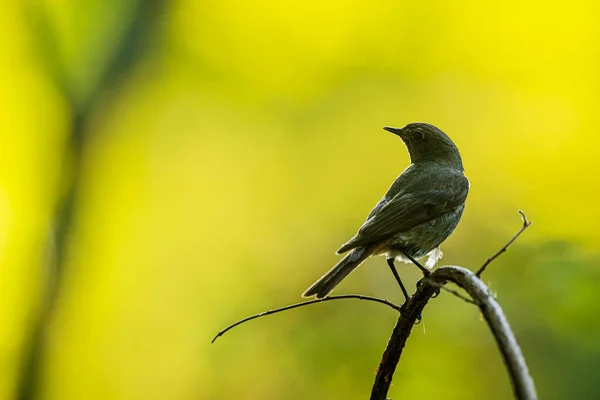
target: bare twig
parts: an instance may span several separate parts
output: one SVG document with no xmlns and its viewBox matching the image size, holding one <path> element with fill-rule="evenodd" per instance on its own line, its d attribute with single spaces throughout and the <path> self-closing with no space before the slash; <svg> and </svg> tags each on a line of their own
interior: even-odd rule
<svg viewBox="0 0 600 400">
<path fill-rule="evenodd" d="M 351 299 L 356 299 L 381 303 L 390 307 L 399 312 L 401 312 L 401 307 L 387 300 L 375 297 L 352 294 L 342 295 L 330 296 L 320 299 L 315 299 L 267 311 L 247 317 L 230 325 L 224 329 L 218 332 L 211 342 L 212 344 L 221 336 L 231 329 L 248 321 L 269 315 L 281 312 L 300 307 L 332 300 Z"/>
<path fill-rule="evenodd" d="M 439 287 L 449 282 L 453 282 L 465 290 L 477 303 L 494 336 L 508 371 L 515 396 L 519 400 L 533 400 L 537 399 L 535 388 L 520 348 L 500 307 L 485 284 L 473 273 L 465 268 L 452 266 L 445 266 L 439 268 L 425 279 L 403 309 L 386 348 L 379 367 L 370 398 L 372 400 L 385 400 L 392 381 L 393 374 L 399 361 L 403 348 L 415 322 L 429 300 Z"/>
<path fill-rule="evenodd" d="M 474 274 L 478 277 L 480 277 L 490 263 L 495 260 L 498 256 L 507 251 L 507 248 L 521 235 L 523 231 L 527 228 L 534 222 L 528 221 L 523 211 L 519 210 L 518 212 L 521 216 L 523 221 L 523 225 L 515 235 L 495 254 L 485 262 L 481 268 Z"/>
<path fill-rule="evenodd" d="M 464 301 L 474 305 L 478 305 L 477 304 L 474 300 L 467 297 L 463 295 L 457 291 L 447 287 L 443 285 L 441 285 L 436 282 L 431 282 L 432 285 L 439 285 L 438 287 L 443 290 L 451 294 Z"/>
</svg>

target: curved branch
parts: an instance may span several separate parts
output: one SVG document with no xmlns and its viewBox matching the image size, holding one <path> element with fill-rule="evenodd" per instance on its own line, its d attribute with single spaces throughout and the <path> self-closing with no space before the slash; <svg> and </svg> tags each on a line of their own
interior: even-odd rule
<svg viewBox="0 0 600 400">
<path fill-rule="evenodd" d="M 514 335 L 501 308 L 485 284 L 472 272 L 462 267 L 446 266 L 439 268 L 426 278 L 422 280 L 413 297 L 402 307 L 402 311 L 383 355 L 371 394 L 370 400 L 385 400 L 392 381 L 393 374 L 399 361 L 402 351 L 414 324 L 427 303 L 441 285 L 452 282 L 465 290 L 477 304 L 490 328 L 500 351 L 509 374 L 516 400 L 533 400 L 537 399 L 534 383 L 530 375 L 520 348 Z"/>
</svg>

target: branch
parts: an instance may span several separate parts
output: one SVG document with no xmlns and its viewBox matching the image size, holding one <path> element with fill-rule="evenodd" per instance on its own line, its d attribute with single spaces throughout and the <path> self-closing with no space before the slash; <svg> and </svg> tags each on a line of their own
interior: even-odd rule
<svg viewBox="0 0 600 400">
<path fill-rule="evenodd" d="M 423 309 L 439 287 L 444 285 L 448 282 L 452 282 L 465 290 L 472 298 L 479 307 L 493 334 L 509 374 L 516 400 L 533 400 L 537 399 L 535 388 L 520 348 L 503 312 L 488 288 L 479 278 L 476 274 L 462 267 L 446 266 L 439 268 L 426 278 L 422 280 L 415 293 L 403 308 L 384 353 L 379 367 L 370 398 L 372 400 L 385 400 L 392 381 L 393 374 L 399 361 L 407 339 L 411 332 L 413 326 Z M 514 241 L 515 237 L 508 244 Z"/>
<path fill-rule="evenodd" d="M 370 400 L 386 400 L 393 376 L 404 347 L 413 327 L 420 319 L 422 311 L 430 299 L 436 297 L 441 288 L 467 302 L 477 305 L 488 324 L 503 358 L 504 363 L 507 369 L 516 400 L 536 400 L 537 396 L 534 384 L 519 345 L 501 308 L 489 288 L 481 281 L 480 276 L 487 266 L 510 246 L 530 224 L 523 212 L 519 211 L 523 220 L 523 226 L 504 247 L 493 256 L 475 273 L 461 267 L 453 266 L 440 267 L 418 283 L 416 292 L 407 302 L 400 307 L 384 299 L 358 295 L 342 295 L 307 301 L 268 311 L 245 318 L 221 330 L 215 337 L 212 342 L 233 328 L 246 322 L 260 317 L 308 305 L 326 301 L 352 298 L 377 302 L 387 305 L 401 313 L 382 357 L 371 393 Z M 470 298 L 444 286 L 450 281 L 467 292 Z"/>
<path fill-rule="evenodd" d="M 62 93 L 70 109 L 70 120 L 63 174 L 68 178 L 60 186 L 65 195 L 57 201 L 53 223 L 53 256 L 49 264 L 48 276 L 42 289 L 41 300 L 24 345 L 20 371 L 18 375 L 15 391 L 15 400 L 31 400 L 40 397 L 41 377 L 45 367 L 47 349 L 46 344 L 48 330 L 57 308 L 58 298 L 64 285 L 70 234 L 76 217 L 80 191 L 84 177 L 81 174 L 85 149 L 95 128 L 88 123 L 103 110 L 101 102 L 114 93 L 125 78 L 129 77 L 142 60 L 143 51 L 147 50 L 150 44 L 148 38 L 153 38 L 153 32 L 160 28 L 168 2 L 164 0 L 138 1 L 133 2 L 131 19 L 125 27 L 123 33 L 114 47 L 112 56 L 101 66 L 103 72 L 95 85 L 82 101 L 75 94 L 75 82 L 70 80 L 67 69 L 58 51 L 60 47 L 47 10 L 39 5 L 26 3 L 26 14 L 29 18 L 34 43 L 41 56 L 42 63 L 47 69 L 48 76 Z"/>
<path fill-rule="evenodd" d="M 352 294 L 345 295 L 330 296 L 320 299 L 316 299 L 303 302 L 259 313 L 240 320 L 228 326 L 224 329 L 218 332 L 211 342 L 212 344 L 221 336 L 231 329 L 248 321 L 269 315 L 300 307 L 323 302 L 332 300 L 351 299 L 356 299 L 375 302 L 386 305 L 401 313 L 401 307 L 384 299 L 375 297 Z"/>
<path fill-rule="evenodd" d="M 534 222 L 528 221 L 523 211 L 519 210 L 518 212 L 521 216 L 523 221 L 523 225 L 515 235 L 495 254 L 485 262 L 481 268 L 474 274 L 478 277 L 480 277 L 490 263 L 495 260 L 498 256 L 507 251 L 508 248 L 523 232 L 526 229 Z"/>
</svg>

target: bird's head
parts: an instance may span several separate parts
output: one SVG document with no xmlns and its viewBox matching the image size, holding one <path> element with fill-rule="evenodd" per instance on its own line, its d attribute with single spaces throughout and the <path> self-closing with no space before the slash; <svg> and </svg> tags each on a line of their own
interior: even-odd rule
<svg viewBox="0 0 600 400">
<path fill-rule="evenodd" d="M 453 142 L 443 131 L 432 125 L 424 123 L 411 123 L 402 128 L 383 127 L 384 129 L 400 137 L 405 144 L 409 152 L 412 163 L 432 162 L 436 162 L 463 169 L 462 162 L 459 151 Z"/>
</svg>

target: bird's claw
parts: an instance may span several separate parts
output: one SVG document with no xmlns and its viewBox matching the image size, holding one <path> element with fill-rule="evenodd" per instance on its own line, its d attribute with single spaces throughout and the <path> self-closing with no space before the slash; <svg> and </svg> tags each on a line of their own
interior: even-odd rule
<svg viewBox="0 0 600 400">
<path fill-rule="evenodd" d="M 424 282 L 423 281 L 427 278 L 425 277 L 417 281 L 416 285 L 417 289 L 420 289 Z M 431 298 L 435 298 L 439 296 L 440 292 L 440 288 L 436 289 L 434 293 L 431 297 Z"/>
</svg>

